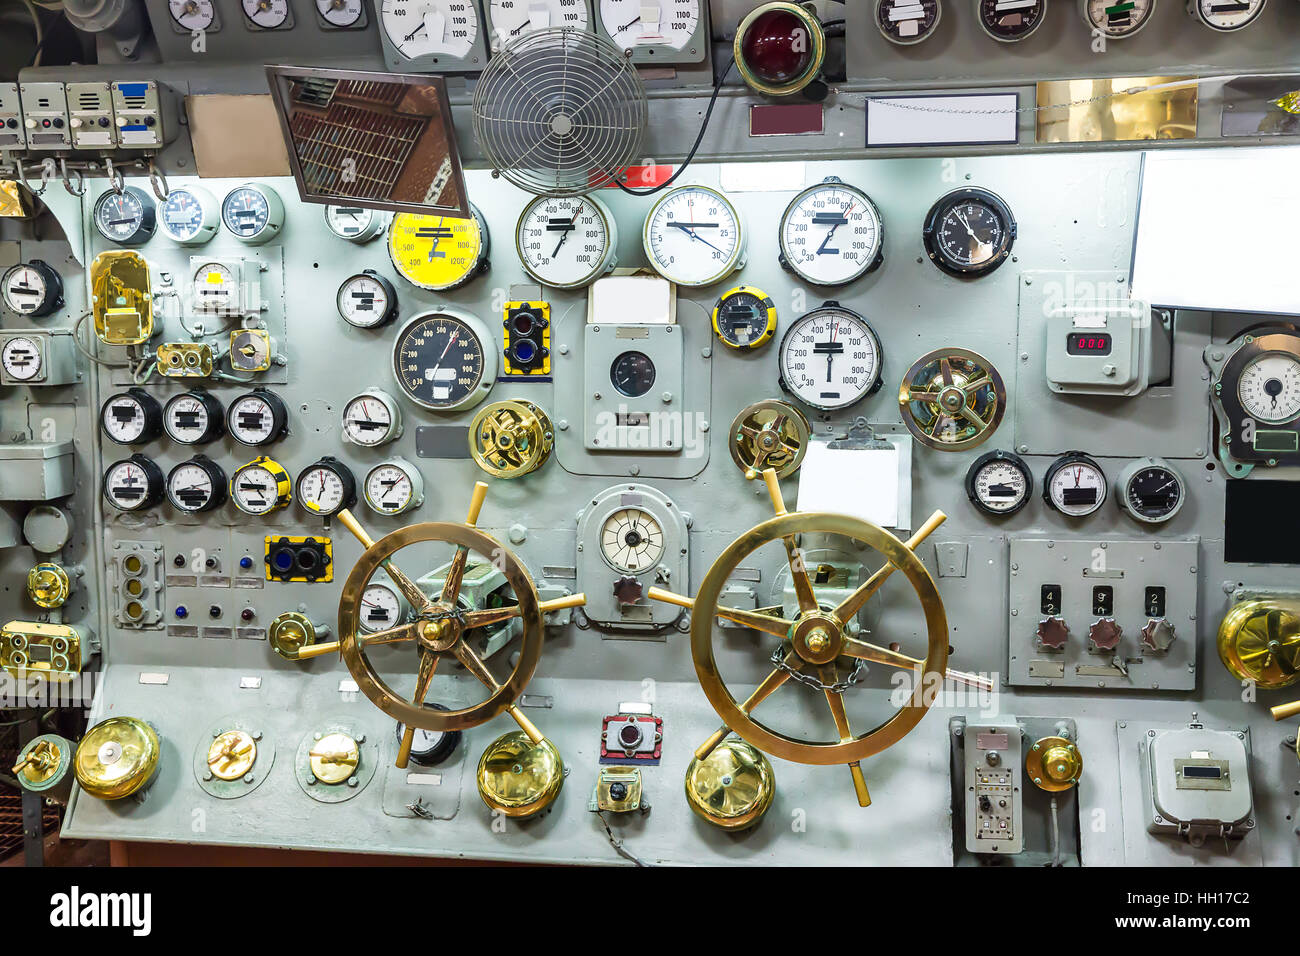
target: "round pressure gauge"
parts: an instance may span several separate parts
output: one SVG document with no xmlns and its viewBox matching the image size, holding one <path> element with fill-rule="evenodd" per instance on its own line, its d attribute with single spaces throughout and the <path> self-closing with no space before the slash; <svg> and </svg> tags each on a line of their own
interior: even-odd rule
<svg viewBox="0 0 1300 956">
<path fill-rule="evenodd" d="M 265 445 L 282 437 L 287 427 L 287 408 L 281 398 L 265 388 L 256 388 L 252 392 L 239 396 L 230 403 L 226 416 L 228 433 L 242 444 L 250 446 Z"/>
<path fill-rule="evenodd" d="M 402 56 L 408 59 L 426 56 L 446 56 L 462 60 L 469 55 L 478 36 L 479 18 L 477 4 L 472 0 L 380 0 L 380 22 L 391 46 Z"/>
<path fill-rule="evenodd" d="M 670 281 L 683 286 L 706 286 L 724 279 L 743 264 L 745 243 L 743 225 L 738 211 L 721 192 L 704 186 L 692 185 L 671 189 L 654 204 L 646 218 L 643 231 L 644 252 L 653 268 Z"/>
<path fill-rule="evenodd" d="M 213 237 L 220 223 L 220 214 L 217 199 L 206 189 L 196 184 L 172 187 L 161 207 L 161 226 L 163 233 L 181 245 L 201 245 Z"/>
<path fill-rule="evenodd" d="M 737 350 L 749 350 L 758 348 L 771 341 L 775 333 L 777 321 L 776 309 L 773 300 L 758 288 L 740 286 L 723 294 L 715 305 L 711 316 L 713 331 L 724 345 Z"/>
<path fill-rule="evenodd" d="M 600 19 L 611 39 L 622 50 L 635 49 L 640 46 L 661 46 L 680 52 L 699 28 L 701 16 L 701 0 L 599 0 Z"/>
<path fill-rule="evenodd" d="M 386 584 L 371 582 L 363 591 L 361 597 L 361 611 L 358 621 L 358 626 L 363 632 L 372 633 L 398 626 L 405 618 L 407 609 L 403 600 L 394 588 Z"/>
<path fill-rule="evenodd" d="M 410 754 L 411 761 L 421 766 L 429 767 L 438 765 L 448 759 L 455 750 L 461 738 L 461 731 L 436 731 L 415 728 Z M 404 737 L 406 729 L 404 723 L 398 722 L 395 729 L 395 735 L 400 744 Z M 438 711 L 445 711 L 449 708 L 434 702 L 425 702 L 423 706 L 427 709 Z"/>
<path fill-rule="evenodd" d="M 974 0 L 977 20 L 981 28 L 987 35 L 1000 42 L 1017 42 L 1025 39 L 1037 30 L 1044 19 L 1047 5 L 1046 0 Z"/>
<path fill-rule="evenodd" d="M 1237 388 L 1237 396 L 1245 413 L 1269 425 L 1287 422 L 1300 416 L 1300 357 L 1287 352 L 1272 351 L 1263 353 L 1248 362 L 1241 372 Z"/>
<path fill-rule="evenodd" d="M 883 228 L 880 213 L 866 193 L 833 177 L 802 191 L 788 205 L 782 217 L 779 234 L 781 264 L 807 282 L 815 285 L 836 286 L 851 282 L 878 267 L 883 261 Z"/>
<path fill-rule="evenodd" d="M 639 397 L 647 393 L 654 385 L 657 373 L 653 360 L 645 353 L 635 350 L 621 352 L 611 364 L 610 373 L 611 383 L 620 394 L 629 397 Z"/>
<path fill-rule="evenodd" d="M 1079 0 L 1080 12 L 1089 28 L 1109 39 L 1127 38 L 1137 33 L 1149 22 L 1156 5 L 1156 0 Z"/>
<path fill-rule="evenodd" d="M 588 14 L 585 0 L 530 0 L 526 3 L 515 0 L 487 0 L 486 6 L 493 51 L 498 50 L 513 41 L 536 30 L 558 27 L 566 27 L 578 30 L 588 30 Z"/>
<path fill-rule="evenodd" d="M 400 410 L 395 399 L 382 389 L 370 389 L 347 401 L 343 411 L 342 426 L 343 436 L 346 440 L 364 447 L 375 447 L 396 439 L 402 432 Z"/>
<path fill-rule="evenodd" d="M 363 485 L 363 494 L 366 504 L 377 513 L 394 515 L 403 513 L 419 506 L 423 500 L 423 478 L 418 469 L 404 458 L 394 457 L 374 466 L 366 475 Z"/>
<path fill-rule="evenodd" d="M 901 45 L 912 45 L 929 38 L 934 32 L 942 16 L 941 0 L 875 0 L 875 19 L 877 27 L 888 41 Z"/>
<path fill-rule="evenodd" d="M 883 352 L 878 337 L 862 316 L 834 302 L 828 302 L 793 322 L 784 335 L 779 354 L 780 383 L 783 389 L 805 404 L 820 410 L 836 410 L 850 406 L 879 389 L 882 382 Z"/>
<path fill-rule="evenodd" d="M 200 513 L 218 508 L 227 498 L 227 480 L 224 472 L 217 463 L 203 455 L 198 455 L 175 466 L 167 476 L 166 493 L 170 502 L 177 510 L 188 513 Z"/>
<path fill-rule="evenodd" d="M 63 306 L 63 290 L 61 278 L 58 273 L 42 260 L 37 259 L 9 267 L 0 280 L 4 303 L 11 311 L 34 318 L 45 317 Z"/>
<path fill-rule="evenodd" d="M 348 323 L 358 328 L 371 329 L 384 325 L 396 317 L 398 309 L 396 290 L 390 281 L 372 270 L 365 270 L 344 280 L 336 295 L 336 306 L 340 316 Z"/>
<path fill-rule="evenodd" d="M 104 239 L 122 246 L 136 246 L 145 243 L 154 233 L 156 222 L 156 206 L 154 198 L 135 186 L 125 186 L 120 193 L 111 189 L 100 195 L 93 208 L 92 219 L 97 230 Z"/>
<path fill-rule="evenodd" d="M 191 286 L 193 291 L 192 306 L 195 311 L 220 315 L 238 312 L 241 308 L 242 298 L 239 280 L 230 266 L 220 261 L 203 262 L 192 271 Z"/>
<path fill-rule="evenodd" d="M 164 477 L 160 468 L 150 459 L 138 454 L 127 459 L 113 463 L 106 470 L 102 479 L 102 488 L 105 499 L 113 507 L 124 512 L 138 512 L 153 506 L 162 500 L 164 489 Z"/>
<path fill-rule="evenodd" d="M 467 313 L 449 309 L 416 315 L 397 332 L 393 353 L 393 372 L 404 393 L 418 405 L 436 411 L 455 411 L 475 406 L 486 396 L 496 379 L 499 349 L 480 321 Z"/>
<path fill-rule="evenodd" d="M 389 215 L 377 210 L 355 206 L 341 205 L 327 205 L 323 214 L 328 229 L 339 238 L 359 244 L 366 243 L 383 232 L 388 223 Z"/>
<path fill-rule="evenodd" d="M 288 0 L 241 0 L 241 4 L 244 15 L 249 25 L 256 29 L 266 30 L 280 28 L 290 22 L 290 10 Z"/>
<path fill-rule="evenodd" d="M 600 532 L 601 555 L 614 570 L 633 573 L 639 573 L 653 568 L 661 561 L 664 551 L 664 532 L 657 520 L 650 513 L 638 508 L 624 508 L 613 513 L 603 522 Z"/>
<path fill-rule="evenodd" d="M 216 14 L 213 0 L 168 0 L 168 10 L 173 21 L 182 31 L 189 32 L 209 30 L 214 25 Z"/>
<path fill-rule="evenodd" d="M 617 231 L 615 220 L 603 202 L 591 196 L 567 197 L 551 197 L 541 196 L 529 203 L 520 215 L 516 230 L 516 245 L 521 264 L 539 283 L 557 288 L 576 288 L 585 286 L 614 268 L 616 261 Z"/>
<path fill-rule="evenodd" d="M 137 387 L 110 396 L 101 407 L 100 420 L 103 434 L 113 442 L 124 445 L 140 444 L 151 441 L 163 433 L 163 414 L 160 402 L 146 391 Z"/>
<path fill-rule="evenodd" d="M 1264 8 L 1266 0 L 1189 0 L 1187 9 L 1189 14 L 1201 24 L 1218 32 L 1231 32 L 1242 29 L 1255 21 Z"/>
<path fill-rule="evenodd" d="M 0 364 L 11 379 L 17 382 L 37 381 L 41 378 L 44 366 L 42 350 L 33 338 L 26 336 L 14 336 L 6 340 L 0 351 Z"/>
<path fill-rule="evenodd" d="M 261 456 L 238 468 L 231 477 L 230 486 L 231 499 L 240 511 L 253 517 L 261 517 L 286 506 L 291 499 L 291 481 L 286 469 L 279 463 L 265 456 Z"/>
<path fill-rule="evenodd" d="M 339 460 L 330 456 L 323 456 L 320 460 L 307 467 L 298 476 L 295 486 L 295 494 L 299 503 L 307 510 L 321 517 L 328 517 L 342 509 L 352 507 L 356 499 L 356 479 L 351 470 Z"/>
<path fill-rule="evenodd" d="M 1033 492 L 1033 478 L 1028 465 L 1018 456 L 1008 451 L 996 450 L 983 455 L 972 464 L 966 475 L 965 486 L 968 497 L 978 510 L 991 517 L 1005 517 L 1020 511 L 1028 502 Z"/>
<path fill-rule="evenodd" d="M 221 209 L 222 220 L 227 229 L 240 240 L 251 245 L 263 244 L 277 235 L 284 222 L 285 216 L 282 200 L 272 188 L 261 184 L 248 183 L 231 190 L 223 199 Z"/>
<path fill-rule="evenodd" d="M 472 218 L 466 219 L 408 213 L 397 213 L 389 226 L 388 247 L 390 258 L 399 275 L 417 287 L 433 291 L 443 291 L 458 288 L 488 269 L 490 238 L 486 224 L 476 208 L 471 205 Z"/>
<path fill-rule="evenodd" d="M 1050 506 L 1068 517 L 1082 517 L 1092 514 L 1100 508 L 1106 499 L 1108 488 L 1106 476 L 1097 462 L 1081 452 L 1069 452 L 1055 460 L 1049 467 L 1044 478 L 1043 497 Z"/>
<path fill-rule="evenodd" d="M 1018 231 L 1009 206 L 996 194 L 982 188 L 962 188 L 944 195 L 929 209 L 923 228 L 923 241 L 930 259 L 942 270 L 954 276 L 971 278 L 987 275 L 999 267 L 1009 256 Z"/>
<path fill-rule="evenodd" d="M 164 428 L 169 438 L 176 442 L 184 444 L 199 444 L 211 442 L 223 433 L 224 425 L 223 409 L 220 401 L 203 389 L 195 389 L 172 397 L 165 405 L 163 412 Z"/>
<path fill-rule="evenodd" d="M 1117 481 L 1117 505 L 1138 522 L 1153 524 L 1169 521 L 1180 510 L 1186 497 L 1186 486 L 1181 476 L 1170 463 L 1160 458 L 1148 457 L 1131 463 L 1124 468 Z"/>
<path fill-rule="evenodd" d="M 364 12 L 363 0 L 315 0 L 316 7 L 319 15 L 329 26 L 338 29 L 348 29 L 354 27 L 360 22 Z"/>
</svg>

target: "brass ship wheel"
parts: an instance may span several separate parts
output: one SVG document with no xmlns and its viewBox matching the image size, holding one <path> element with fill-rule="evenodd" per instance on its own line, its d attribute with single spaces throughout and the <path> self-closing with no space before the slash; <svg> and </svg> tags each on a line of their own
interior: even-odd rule
<svg viewBox="0 0 1300 956">
<path fill-rule="evenodd" d="M 903 422 L 915 438 L 928 447 L 946 451 L 961 451 L 977 447 L 993 434 L 1004 416 L 1006 405 L 1006 389 L 1000 373 L 986 358 L 965 348 L 949 347 L 922 355 L 903 376 L 898 399 Z"/>
<path fill-rule="evenodd" d="M 744 533 L 722 552 L 705 576 L 694 599 L 657 588 L 648 590 L 651 598 L 693 609 L 691 628 L 692 655 L 702 690 L 725 723 L 695 753 L 703 762 L 731 730 L 761 751 L 796 762 L 817 765 L 848 764 L 860 805 L 869 806 L 871 801 L 860 761 L 896 743 L 919 723 L 929 707 L 929 688 L 946 678 L 991 690 L 991 682 L 984 677 L 947 670 L 949 630 L 943 605 L 930 574 L 913 551 L 947 516 L 936 511 L 907 543 L 866 520 L 831 513 L 786 511 L 774 468 L 763 472 L 776 515 Z M 925 613 L 928 648 L 923 660 L 850 636 L 848 625 L 895 569 L 902 572 L 918 595 Z M 851 730 L 841 694 L 834 690 L 836 660 L 857 659 L 920 672 L 910 702 L 878 726 L 860 735 Z M 865 542 L 888 562 L 830 611 L 819 606 L 795 535 L 826 532 Z M 800 611 L 792 620 L 778 614 L 720 606 L 717 602 L 732 572 L 749 555 L 767 542 L 783 540 Z M 745 701 L 739 703 L 722 680 L 714 655 L 713 638 L 715 616 L 782 638 L 784 659 Z M 751 717 L 753 709 L 789 680 L 794 672 L 819 677 L 839 738 L 829 742 L 812 742 L 773 730 Z"/>
<path fill-rule="evenodd" d="M 544 638 L 543 613 L 585 604 L 585 594 L 575 594 L 542 603 L 527 569 L 512 552 L 475 526 L 487 492 L 487 485 L 480 481 L 475 485 L 466 523 L 430 522 L 404 527 L 374 541 L 347 508 L 339 512 L 337 518 L 366 548 L 345 581 L 340 599 L 338 622 L 340 641 L 301 648 L 299 659 L 339 652 L 362 693 L 380 709 L 406 727 L 395 766 L 406 767 L 416 730 L 453 731 L 477 726 L 504 712 L 510 715 L 534 744 L 542 744 L 545 738 L 515 703 L 536 669 Z M 361 596 L 372 575 L 382 567 L 415 612 L 411 622 L 369 634 L 359 632 Z M 501 570 L 514 593 L 516 605 L 467 611 L 457 602 L 470 551 L 490 560 Z M 490 691 L 482 702 L 459 709 L 439 710 L 422 706 L 440 659 L 453 656 Z M 517 664 L 504 681 L 498 681 L 485 662 L 463 638 L 468 631 L 516 618 L 522 619 L 522 634 Z M 394 563 L 393 554 L 413 544 L 434 541 L 456 545 L 441 594 L 432 599 Z M 414 694 L 408 699 L 386 684 L 365 653 L 370 646 L 411 642 L 419 655 Z"/>
</svg>

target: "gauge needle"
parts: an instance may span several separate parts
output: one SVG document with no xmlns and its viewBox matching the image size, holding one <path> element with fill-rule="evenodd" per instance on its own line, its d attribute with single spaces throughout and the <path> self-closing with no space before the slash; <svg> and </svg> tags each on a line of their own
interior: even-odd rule
<svg viewBox="0 0 1300 956">
<path fill-rule="evenodd" d="M 856 203 L 852 200 L 847 207 L 838 215 L 831 213 L 819 213 L 814 217 L 814 221 L 819 224 L 830 224 L 830 229 L 816 251 L 816 255 L 827 254 L 838 254 L 839 249 L 829 249 L 828 245 L 839 226 L 848 222 L 847 217 Z"/>
<path fill-rule="evenodd" d="M 699 228 L 716 228 L 719 223 L 714 223 L 702 222 L 698 223 L 692 222 L 673 222 L 668 225 L 681 229 L 693 239 L 700 242 L 713 249 L 721 254 L 722 250 L 718 247 L 704 239 L 694 231 Z"/>
<path fill-rule="evenodd" d="M 561 231 L 561 237 L 552 254 L 552 259 L 556 256 L 567 239 L 568 234 L 575 229 L 576 218 L 577 212 L 569 220 L 551 220 L 548 224 L 547 231 Z"/>
</svg>

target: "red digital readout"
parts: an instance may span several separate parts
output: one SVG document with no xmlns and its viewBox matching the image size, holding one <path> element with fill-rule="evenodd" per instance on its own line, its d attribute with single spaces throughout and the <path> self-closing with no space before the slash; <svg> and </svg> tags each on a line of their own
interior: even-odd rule
<svg viewBox="0 0 1300 956">
<path fill-rule="evenodd" d="M 1076 355 L 1106 355 L 1110 353 L 1112 345 L 1111 336 L 1107 333 L 1083 333 L 1071 332 L 1067 340 L 1067 354 Z"/>
</svg>

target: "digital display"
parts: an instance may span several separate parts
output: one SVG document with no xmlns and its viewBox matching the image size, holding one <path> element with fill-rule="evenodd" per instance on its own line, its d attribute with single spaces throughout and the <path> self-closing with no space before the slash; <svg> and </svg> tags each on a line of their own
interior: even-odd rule
<svg viewBox="0 0 1300 956">
<path fill-rule="evenodd" d="M 1067 339 L 1067 354 L 1072 355 L 1104 356 L 1110 354 L 1112 346 L 1112 338 L 1110 333 L 1102 332 L 1069 332 Z"/>
</svg>

